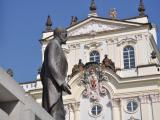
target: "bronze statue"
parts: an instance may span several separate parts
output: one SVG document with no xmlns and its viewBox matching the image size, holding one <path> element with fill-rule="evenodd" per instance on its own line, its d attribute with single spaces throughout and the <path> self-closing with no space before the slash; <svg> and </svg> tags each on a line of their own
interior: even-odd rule
<svg viewBox="0 0 160 120">
<path fill-rule="evenodd" d="M 61 45 L 66 43 L 67 39 L 67 33 L 64 29 L 60 28 L 56 28 L 54 31 L 54 39 L 51 40 L 48 44 L 45 50 L 44 57 L 44 62 L 43 62 L 41 71 L 40 75 L 42 82 L 43 88 L 42 101 L 42 105 L 47 112 L 56 120 L 65 120 L 65 114 L 63 102 L 62 97 L 62 92 L 64 91 L 68 93 L 69 94 L 71 94 L 70 87 L 66 82 L 65 79 L 67 78 L 68 64 L 64 53 L 61 47 Z"/>
</svg>

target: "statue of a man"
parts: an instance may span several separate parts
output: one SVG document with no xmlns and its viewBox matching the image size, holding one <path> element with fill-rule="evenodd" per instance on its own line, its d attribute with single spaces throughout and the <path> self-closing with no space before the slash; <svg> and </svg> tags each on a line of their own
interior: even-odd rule
<svg viewBox="0 0 160 120">
<path fill-rule="evenodd" d="M 71 94 L 70 90 L 70 86 L 67 84 L 65 80 L 67 76 L 68 64 L 64 53 L 61 47 L 61 45 L 66 43 L 67 39 L 67 33 L 64 29 L 60 28 L 56 28 L 54 31 L 54 39 L 51 40 L 48 44 L 45 50 L 44 57 L 44 61 L 42 65 L 41 73 L 40 74 L 42 82 L 43 87 L 42 104 L 42 105 L 46 111 L 48 111 L 55 120 L 65 120 L 65 114 L 63 102 L 62 97 L 62 92 L 64 91 L 68 93 L 69 94 Z"/>
</svg>

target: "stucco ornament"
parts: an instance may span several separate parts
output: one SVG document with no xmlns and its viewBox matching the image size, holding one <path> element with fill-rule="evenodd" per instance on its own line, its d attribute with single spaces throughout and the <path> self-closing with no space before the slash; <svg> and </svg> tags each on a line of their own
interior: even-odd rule
<svg viewBox="0 0 160 120">
<path fill-rule="evenodd" d="M 98 65 L 100 64 L 94 63 L 90 63 L 92 62 L 86 64 L 83 72 L 83 76 L 81 80 L 80 81 L 79 85 L 83 85 L 85 88 L 85 89 L 82 94 L 83 94 L 84 99 L 85 98 L 89 98 L 90 101 L 96 101 L 98 102 L 100 98 L 100 96 L 105 96 L 107 93 L 107 91 L 103 85 L 102 82 L 108 80 L 108 76 L 107 78 L 102 71 L 100 66 Z"/>
<path fill-rule="evenodd" d="M 69 32 L 69 35 L 67 36 L 73 36 L 87 34 L 95 32 L 101 32 L 106 31 L 115 30 L 123 28 L 126 28 L 123 26 L 118 25 L 120 26 L 112 24 L 106 24 L 95 21 L 91 21 L 82 26 L 76 29 L 74 29 L 74 31 Z"/>
</svg>

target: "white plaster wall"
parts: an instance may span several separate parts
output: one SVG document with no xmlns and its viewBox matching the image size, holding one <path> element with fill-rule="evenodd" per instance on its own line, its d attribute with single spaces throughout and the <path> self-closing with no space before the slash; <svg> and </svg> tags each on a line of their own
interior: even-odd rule
<svg viewBox="0 0 160 120">
<path fill-rule="evenodd" d="M 123 78 L 128 77 L 132 77 L 137 76 L 137 72 L 135 68 L 131 68 L 133 69 L 124 69 L 120 71 L 117 71 L 116 73 Z"/>
<path fill-rule="evenodd" d="M 143 36 L 142 37 L 141 39 L 140 37 L 137 43 L 137 49 L 135 49 L 135 56 L 137 59 L 137 65 L 144 65 L 149 64 L 149 60 L 150 56 L 148 56 L 148 48 L 147 44 L 148 40 L 147 42 Z M 151 54 L 151 51 L 150 52 Z"/>
<path fill-rule="evenodd" d="M 108 44 L 108 58 L 112 60 L 113 60 L 115 55 L 114 50 L 115 52 L 113 41 L 109 41 Z M 115 62 L 117 62 L 116 60 Z"/>
<path fill-rule="evenodd" d="M 160 72 L 158 71 L 156 66 L 149 66 L 151 67 L 143 68 L 139 68 L 138 71 L 138 75 L 141 76 L 149 75 L 160 74 Z"/>
<path fill-rule="evenodd" d="M 152 25 L 153 28 L 150 30 L 150 32 L 153 36 L 156 43 L 157 45 L 157 31 L 156 33 L 157 29 L 157 26 L 153 24 Z"/>
<path fill-rule="evenodd" d="M 72 73 L 72 69 L 75 64 L 78 64 L 76 53 L 77 52 L 75 48 L 74 49 L 70 49 L 70 51 L 67 55 L 68 60 L 67 58 L 68 64 L 68 74 L 71 74 Z"/>
<path fill-rule="evenodd" d="M 107 120 L 105 119 L 110 120 L 112 120 L 112 114 L 111 105 L 111 101 L 108 96 L 104 96 L 106 97 L 101 97 L 99 102 L 96 102 L 101 105 L 102 105 L 102 109 L 103 109 L 101 114 L 97 117 L 93 117 L 90 112 L 91 108 L 92 107 L 94 103 L 92 103 L 88 100 L 90 99 L 87 99 L 81 98 L 80 109 L 80 120 Z"/>
</svg>

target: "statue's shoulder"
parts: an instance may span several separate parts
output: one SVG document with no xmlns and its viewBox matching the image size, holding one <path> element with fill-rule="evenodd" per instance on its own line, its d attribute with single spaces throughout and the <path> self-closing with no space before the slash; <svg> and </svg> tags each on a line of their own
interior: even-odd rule
<svg viewBox="0 0 160 120">
<path fill-rule="evenodd" d="M 58 41 L 56 39 L 53 39 L 48 43 L 48 47 L 55 47 L 59 45 Z"/>
</svg>

